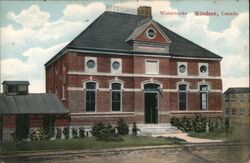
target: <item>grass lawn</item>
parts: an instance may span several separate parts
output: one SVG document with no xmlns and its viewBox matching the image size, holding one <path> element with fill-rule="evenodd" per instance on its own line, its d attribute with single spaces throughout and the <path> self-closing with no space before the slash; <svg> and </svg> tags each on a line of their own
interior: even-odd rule
<svg viewBox="0 0 250 163">
<path fill-rule="evenodd" d="M 192 132 L 188 133 L 188 136 L 192 137 L 201 138 L 210 139 L 217 140 L 215 139 L 228 140 L 230 138 L 230 134 L 226 132 L 222 132 L 216 131 L 218 132 Z"/>
<path fill-rule="evenodd" d="M 46 150 L 73 150 L 94 149 L 107 149 L 109 148 L 128 147 L 144 146 L 151 145 L 168 145 L 180 144 L 185 142 L 186 141 L 181 139 L 175 138 L 163 137 L 155 138 L 151 137 L 147 137 L 137 136 L 139 137 L 131 136 L 123 136 L 124 141 L 100 141 L 93 137 L 89 138 L 82 138 L 66 140 L 49 140 L 45 141 L 23 142 L 12 142 L 4 143 L 0 144 L 0 153 L 4 154 L 5 153 L 10 153 L 21 152 L 25 151 L 34 152 Z"/>
</svg>

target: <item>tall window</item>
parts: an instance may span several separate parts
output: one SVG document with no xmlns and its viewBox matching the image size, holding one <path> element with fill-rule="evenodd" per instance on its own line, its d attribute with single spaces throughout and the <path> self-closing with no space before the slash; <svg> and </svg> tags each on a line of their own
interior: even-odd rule
<svg viewBox="0 0 250 163">
<path fill-rule="evenodd" d="M 244 95 L 241 95 L 239 96 L 240 102 L 244 102 Z"/>
<path fill-rule="evenodd" d="M 229 95 L 225 95 L 225 102 L 229 102 Z"/>
<path fill-rule="evenodd" d="M 65 100 L 65 84 L 62 84 L 62 99 Z"/>
<path fill-rule="evenodd" d="M 179 110 L 186 110 L 187 106 L 187 85 L 183 84 L 182 84 L 178 86 L 179 100 Z"/>
<path fill-rule="evenodd" d="M 236 95 L 231 95 L 230 102 L 236 102 Z"/>
<path fill-rule="evenodd" d="M 200 106 L 201 110 L 207 110 L 208 104 L 208 86 L 206 85 L 200 85 Z"/>
<path fill-rule="evenodd" d="M 121 111 L 121 84 L 119 83 L 113 83 L 111 84 L 112 90 L 112 111 Z"/>
<path fill-rule="evenodd" d="M 88 82 L 87 84 L 86 82 L 86 111 L 89 112 L 93 112 L 95 111 L 96 99 L 96 83 L 92 82 Z"/>
</svg>

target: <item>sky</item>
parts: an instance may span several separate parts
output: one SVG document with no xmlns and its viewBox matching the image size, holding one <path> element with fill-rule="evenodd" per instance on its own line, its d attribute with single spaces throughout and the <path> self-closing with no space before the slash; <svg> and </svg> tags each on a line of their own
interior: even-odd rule
<svg viewBox="0 0 250 163">
<path fill-rule="evenodd" d="M 30 80 L 30 86 L 29 91 L 32 93 L 38 93 L 45 92 L 45 71 L 44 64 L 81 32 L 106 10 L 117 11 L 134 13 L 137 7 L 143 5 L 152 6 L 152 18 L 169 29 L 199 45 L 223 57 L 221 64 L 221 69 L 223 84 L 223 91 L 230 87 L 249 87 L 249 4 L 248 0 L 222 0 L 206 1 L 188 0 L 168 1 L 130 0 L 82 1 L 54 1 L 50 0 L 42 1 L 10 1 L 0 0 L 0 77 L 1 83 L 5 80 Z M 195 11 L 208 12 L 216 12 L 216 16 L 196 16 Z M 168 13 L 172 12 L 185 13 L 184 15 L 166 15 L 161 13 Z M 222 13 L 231 13 L 231 15 L 225 15 Z"/>
</svg>

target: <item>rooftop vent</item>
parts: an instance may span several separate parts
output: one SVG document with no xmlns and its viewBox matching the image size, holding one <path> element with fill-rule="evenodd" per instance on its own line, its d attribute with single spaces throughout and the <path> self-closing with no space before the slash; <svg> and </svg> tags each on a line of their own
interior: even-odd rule
<svg viewBox="0 0 250 163">
<path fill-rule="evenodd" d="M 152 19 L 152 16 L 151 7 L 147 6 L 141 6 L 137 8 L 137 15 L 144 16 Z"/>
<path fill-rule="evenodd" d="M 27 81 L 5 81 L 1 84 L 3 84 L 3 93 L 7 95 L 27 95 L 28 93 L 28 86 L 31 84 Z"/>
</svg>

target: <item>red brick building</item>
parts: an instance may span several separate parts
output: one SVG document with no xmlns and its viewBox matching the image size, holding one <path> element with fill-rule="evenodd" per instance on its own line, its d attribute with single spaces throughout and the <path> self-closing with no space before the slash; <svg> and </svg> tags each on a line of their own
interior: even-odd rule
<svg viewBox="0 0 250 163">
<path fill-rule="evenodd" d="M 160 123 L 169 122 L 170 116 L 189 115 L 193 115 L 199 113 L 211 116 L 218 116 L 222 110 L 222 83 L 220 69 L 220 65 L 221 57 L 182 37 L 166 28 L 151 18 L 151 8 L 145 7 L 138 7 L 138 15 L 110 12 L 105 12 L 100 16 L 56 55 L 45 64 L 46 70 L 46 91 L 56 93 L 70 113 L 71 117 L 71 125 L 85 125 L 92 124 L 98 121 L 115 121 L 118 117 L 122 117 L 129 122 L 146 123 Z"/>
</svg>

